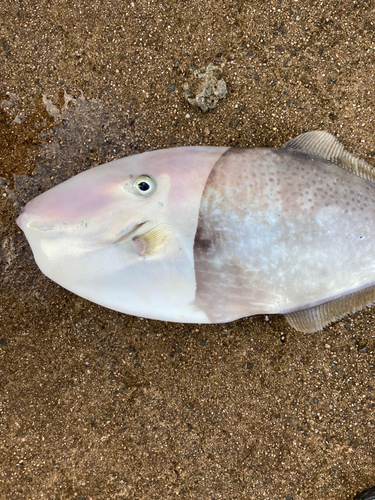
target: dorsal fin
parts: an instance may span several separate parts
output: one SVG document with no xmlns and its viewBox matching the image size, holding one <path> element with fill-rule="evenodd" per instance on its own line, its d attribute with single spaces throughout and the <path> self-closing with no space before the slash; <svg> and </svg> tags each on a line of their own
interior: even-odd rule
<svg viewBox="0 0 375 500">
<path fill-rule="evenodd" d="M 354 174 L 375 184 L 375 170 L 365 161 L 348 152 L 340 142 L 332 135 L 325 131 L 313 131 L 305 133 L 294 138 L 285 143 L 282 147 L 299 150 L 306 153 L 321 157 L 349 171 Z"/>
</svg>

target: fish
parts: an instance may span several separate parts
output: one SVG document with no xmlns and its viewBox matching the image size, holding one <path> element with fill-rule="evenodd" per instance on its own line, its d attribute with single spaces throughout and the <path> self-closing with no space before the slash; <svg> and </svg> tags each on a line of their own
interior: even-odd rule
<svg viewBox="0 0 375 500">
<path fill-rule="evenodd" d="M 88 300 L 122 313 L 159 320 L 183 323 L 225 323 L 254 315 L 282 314 L 295 330 L 307 333 L 316 332 L 350 313 L 375 303 L 375 172 L 369 164 L 347 151 L 337 139 L 324 130 L 303 133 L 280 147 L 241 148 L 208 146 L 193 146 L 151 151 L 113 161 L 87 170 L 50 189 L 27 203 L 17 220 L 31 247 L 36 263 L 45 275 L 63 287 Z"/>
</svg>

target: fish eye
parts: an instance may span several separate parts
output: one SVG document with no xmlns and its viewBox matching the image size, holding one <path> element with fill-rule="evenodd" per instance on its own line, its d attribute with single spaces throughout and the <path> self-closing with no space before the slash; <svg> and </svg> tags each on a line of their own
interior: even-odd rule
<svg viewBox="0 0 375 500">
<path fill-rule="evenodd" d="M 133 183 L 133 188 L 136 193 L 142 196 L 147 196 L 154 192 L 156 188 L 156 184 L 154 180 L 150 177 L 146 175 L 142 175 L 138 177 L 137 177 Z"/>
</svg>

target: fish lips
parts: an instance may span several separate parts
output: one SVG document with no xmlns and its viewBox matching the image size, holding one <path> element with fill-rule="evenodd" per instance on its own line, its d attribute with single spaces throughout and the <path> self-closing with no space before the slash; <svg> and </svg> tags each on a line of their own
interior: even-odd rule
<svg viewBox="0 0 375 500">
<path fill-rule="evenodd" d="M 28 230 L 34 230 L 42 232 L 47 231 L 53 231 L 56 227 L 56 223 L 43 220 L 43 218 L 29 212 L 26 209 L 17 217 L 16 222 L 17 224 L 24 233 Z"/>
</svg>

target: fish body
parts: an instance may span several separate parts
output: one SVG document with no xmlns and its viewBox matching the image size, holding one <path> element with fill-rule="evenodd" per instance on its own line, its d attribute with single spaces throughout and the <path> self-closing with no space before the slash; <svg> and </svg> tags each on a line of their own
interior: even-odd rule
<svg viewBox="0 0 375 500">
<path fill-rule="evenodd" d="M 42 272 L 65 288 L 89 300 L 124 313 L 169 321 L 199 323 L 221 323 L 256 314 L 283 314 L 294 327 L 302 331 L 316 331 L 334 320 L 375 301 L 375 189 L 370 166 L 351 155 L 326 132 L 312 132 L 290 141 L 282 148 L 187 147 L 149 152 L 115 161 L 83 172 L 30 201 L 17 221 L 29 241 L 36 261 Z"/>
</svg>

